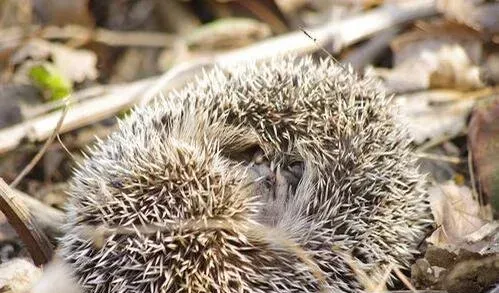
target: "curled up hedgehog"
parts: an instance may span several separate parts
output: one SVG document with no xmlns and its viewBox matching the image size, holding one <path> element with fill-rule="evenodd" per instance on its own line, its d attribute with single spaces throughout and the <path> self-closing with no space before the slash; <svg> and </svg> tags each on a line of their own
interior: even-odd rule
<svg viewBox="0 0 499 293">
<path fill-rule="evenodd" d="M 335 292 L 361 292 L 365 290 L 358 278 L 358 269 L 380 283 L 389 267 L 407 268 L 431 220 L 426 198 L 424 178 L 418 171 L 405 131 L 395 123 L 389 101 L 374 81 L 356 76 L 330 60 L 314 61 L 310 58 L 280 57 L 257 65 L 250 64 L 214 69 L 180 91 L 135 110 L 107 140 L 97 143 L 75 174 L 71 188 L 66 231 L 60 242 L 60 257 L 83 291 L 88 293 L 165 292 L 244 292 L 248 293 Z"/>
</svg>

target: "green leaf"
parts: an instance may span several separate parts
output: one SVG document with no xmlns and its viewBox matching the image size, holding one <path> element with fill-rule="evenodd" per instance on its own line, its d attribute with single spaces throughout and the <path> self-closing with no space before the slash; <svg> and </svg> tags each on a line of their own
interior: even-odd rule
<svg viewBox="0 0 499 293">
<path fill-rule="evenodd" d="M 49 63 L 43 63 L 38 65 L 33 66 L 29 71 L 29 76 L 35 85 L 41 88 L 43 91 L 48 92 L 49 96 L 49 100 L 57 100 L 61 99 L 65 97 L 71 93 L 73 89 L 73 85 L 71 81 L 63 75 L 61 73 L 53 64 Z"/>
</svg>

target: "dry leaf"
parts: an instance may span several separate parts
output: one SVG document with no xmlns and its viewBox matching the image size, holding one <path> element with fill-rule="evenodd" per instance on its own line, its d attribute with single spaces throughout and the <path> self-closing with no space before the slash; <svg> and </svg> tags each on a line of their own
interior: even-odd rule
<svg viewBox="0 0 499 293">
<path fill-rule="evenodd" d="M 55 65 L 61 70 L 66 77 L 76 82 L 82 82 L 85 80 L 95 80 L 98 76 L 98 72 L 96 67 L 97 63 L 97 57 L 95 53 L 89 50 L 77 49 L 79 50 L 72 49 L 66 46 L 55 44 L 51 44 L 52 57 Z"/>
<path fill-rule="evenodd" d="M 487 204 L 490 202 L 495 209 L 499 211 L 499 122 L 499 100 L 497 100 L 489 105 L 483 105 L 476 108 L 473 112 L 469 125 L 468 139 L 469 149 L 472 153 L 474 166 L 481 196 L 483 194 Z"/>
<path fill-rule="evenodd" d="M 415 28 L 396 37 L 391 43 L 391 48 L 394 54 L 394 58 L 393 62 L 395 67 L 408 59 L 415 58 L 425 51 L 435 52 L 444 46 L 449 46 L 457 44 L 463 48 L 472 63 L 479 64 L 481 60 L 483 52 L 483 35 L 478 31 L 465 25 L 454 22 L 450 22 L 440 19 L 429 22 L 421 21 L 415 21 Z"/>
<path fill-rule="evenodd" d="M 465 241 L 466 236 L 478 230 L 488 222 L 482 218 L 482 210 L 479 204 L 473 199 L 471 190 L 465 186 L 458 186 L 452 182 L 436 185 L 429 189 L 429 199 L 432 212 L 434 216 L 435 222 L 438 228 L 434 232 L 427 240 L 429 242 L 439 247 L 460 247 Z"/>
<path fill-rule="evenodd" d="M 79 83 L 85 80 L 94 80 L 98 77 L 98 72 L 96 67 L 97 63 L 97 57 L 95 53 L 89 50 L 79 49 L 74 49 L 60 44 L 52 43 L 38 39 L 32 39 L 25 45 L 16 52 L 12 59 L 13 64 L 35 63 L 45 61 L 52 60 L 53 63 L 66 78 Z M 29 71 L 29 69 L 23 69 L 18 73 L 16 79 L 19 81 L 23 81 L 25 71 Z M 29 60 L 31 62 L 25 62 Z"/>
<path fill-rule="evenodd" d="M 400 122 L 406 126 L 415 143 L 420 144 L 427 139 L 448 135 L 453 136 L 461 132 L 466 125 L 466 120 L 468 115 L 472 109 L 474 101 L 470 99 L 462 99 L 462 93 L 451 91 L 436 90 L 434 91 L 424 92 L 407 95 L 398 96 L 395 101 L 399 109 L 398 114 L 396 117 Z"/>
<path fill-rule="evenodd" d="M 384 78 L 386 87 L 393 92 L 404 92 L 420 90 L 425 90 L 431 88 L 450 88 L 464 90 L 468 90 L 483 87 L 483 83 L 480 78 L 480 74 L 479 67 L 474 65 L 471 61 L 463 47 L 457 44 L 440 46 L 438 49 L 425 49 L 412 57 L 407 59 L 392 70 L 385 73 L 380 72 L 380 76 Z"/>
</svg>

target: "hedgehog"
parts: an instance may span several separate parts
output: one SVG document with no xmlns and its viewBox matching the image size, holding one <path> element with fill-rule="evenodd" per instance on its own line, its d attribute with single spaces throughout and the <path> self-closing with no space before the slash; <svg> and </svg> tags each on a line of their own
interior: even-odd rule
<svg viewBox="0 0 499 293">
<path fill-rule="evenodd" d="M 403 127 L 394 121 L 395 110 L 380 85 L 370 78 L 357 76 L 352 69 L 341 66 L 329 58 L 317 60 L 311 57 L 281 56 L 268 61 L 221 67 L 205 72 L 182 89 L 157 98 L 148 105 L 136 107 L 127 118 L 119 122 L 119 130 L 89 150 L 84 162 L 77 168 L 71 183 L 67 225 L 60 243 L 60 256 L 84 292 L 222 292 L 268 293 L 315 292 L 361 292 L 365 290 L 355 270 L 361 270 L 380 283 L 389 267 L 407 268 L 417 253 L 417 246 L 431 222 L 426 195 L 426 182 L 411 151 L 411 141 Z"/>
</svg>

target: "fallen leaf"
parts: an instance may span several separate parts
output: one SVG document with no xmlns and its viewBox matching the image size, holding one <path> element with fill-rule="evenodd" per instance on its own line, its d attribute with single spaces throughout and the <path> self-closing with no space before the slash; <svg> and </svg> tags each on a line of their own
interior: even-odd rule
<svg viewBox="0 0 499 293">
<path fill-rule="evenodd" d="M 416 21 L 413 29 L 396 37 L 391 43 L 391 48 L 394 54 L 393 61 L 395 67 L 409 59 L 417 57 L 424 51 L 428 51 L 433 52 L 437 51 L 444 46 L 449 46 L 457 44 L 462 47 L 473 64 L 479 64 L 481 60 L 483 52 L 483 37 L 480 32 L 463 24 L 447 21 L 440 19 L 429 21 Z"/>
<path fill-rule="evenodd" d="M 499 119 L 499 99 L 491 103 L 484 103 L 475 108 L 472 114 L 469 126 L 468 138 L 469 150 L 471 150 L 475 172 L 480 194 L 484 196 L 486 203 L 490 202 L 497 212 L 499 209 Z"/>
<path fill-rule="evenodd" d="M 72 92 L 73 86 L 72 82 L 65 77 L 60 71 L 59 69 L 52 64 L 47 62 L 45 62 L 40 64 L 32 66 L 29 71 L 29 76 L 35 85 L 36 85 L 45 92 L 49 92 L 49 100 L 58 100 L 66 97 Z"/>
<path fill-rule="evenodd" d="M 75 82 L 81 83 L 85 80 L 95 80 L 98 76 L 98 72 L 96 67 L 97 63 L 97 57 L 95 53 L 89 50 L 79 49 L 73 49 L 66 46 L 51 43 L 51 54 L 55 66 L 59 68 L 64 75 Z"/>
<path fill-rule="evenodd" d="M 424 288 L 436 290 L 445 290 L 441 292 L 455 293 L 468 292 L 486 292 L 482 290 L 491 286 L 499 280 L 499 265 L 498 267 L 499 255 L 497 252 L 493 253 L 482 254 L 463 249 L 452 251 L 431 245 L 429 245 L 426 251 L 424 258 L 418 259 L 411 267 L 411 278 L 414 284 L 420 288 Z"/>
<path fill-rule="evenodd" d="M 431 88 L 449 88 L 463 90 L 468 90 L 483 87 L 484 85 L 480 78 L 480 72 L 479 67 L 473 64 L 464 49 L 458 44 L 440 46 L 438 49 L 424 49 L 417 54 L 396 66 L 391 70 L 385 72 L 381 72 L 380 75 L 385 81 L 385 85 L 389 91 L 398 93 L 411 91 L 424 90 Z"/>
<path fill-rule="evenodd" d="M 462 98 L 462 93 L 453 91 L 435 90 L 433 91 L 403 95 L 399 96 L 394 100 L 398 108 L 396 119 L 407 127 L 410 135 L 416 144 L 420 144 L 429 139 L 446 135 L 453 136 L 458 134 L 464 129 L 468 115 L 471 111 L 475 100 Z"/>
<path fill-rule="evenodd" d="M 17 69 L 17 80 L 22 81 L 23 75 L 29 72 L 33 63 L 37 65 L 44 62 L 51 62 L 63 77 L 77 83 L 80 83 L 86 80 L 95 80 L 98 76 L 98 72 L 96 67 L 97 63 L 97 57 L 95 53 L 89 50 L 79 49 L 74 49 L 60 44 L 52 43 L 38 39 L 33 39 L 17 51 L 10 62 L 24 69 Z M 24 68 L 24 64 L 32 62 L 28 69 Z"/>
<path fill-rule="evenodd" d="M 487 223 L 487 219 L 483 219 L 483 212 L 481 206 L 473 198 L 471 190 L 465 186 L 458 186 L 452 182 L 441 184 L 434 186 L 429 189 L 429 199 L 431 208 L 437 228 L 427 241 L 438 247 L 447 248 L 451 247 L 457 249 L 464 243 L 468 235 L 478 230 Z"/>
</svg>

